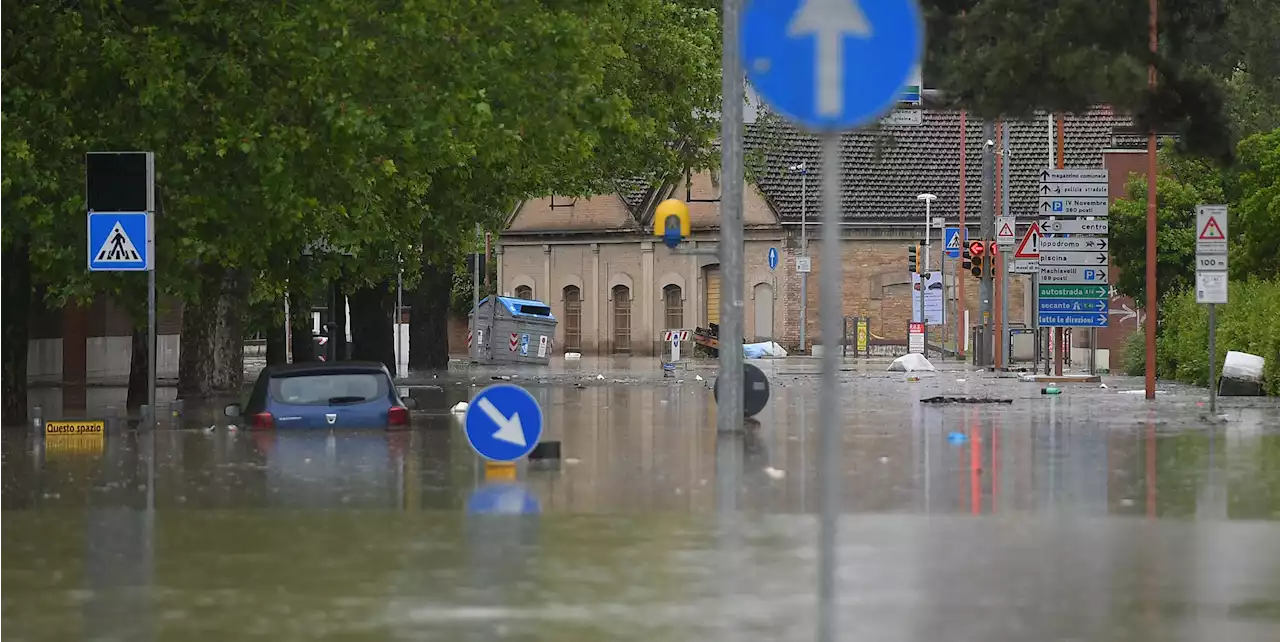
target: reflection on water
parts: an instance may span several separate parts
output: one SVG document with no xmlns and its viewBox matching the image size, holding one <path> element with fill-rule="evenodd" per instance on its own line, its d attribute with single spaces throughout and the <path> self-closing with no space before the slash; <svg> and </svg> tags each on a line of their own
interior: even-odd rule
<svg viewBox="0 0 1280 642">
<path fill-rule="evenodd" d="M 522 482 L 542 512 L 534 515 L 475 515 L 480 468 L 453 416 L 424 416 L 414 430 L 299 433 L 195 430 L 109 436 L 99 444 L 51 444 L 20 433 L 5 435 L 3 468 L 4 630 L 13 639 L 189 640 L 350 638 L 459 640 L 526 639 L 671 639 L 795 640 L 812 638 L 817 493 L 815 396 L 804 386 L 779 387 L 770 406 L 739 434 L 716 434 L 709 389 L 665 386 L 531 387 L 548 417 L 547 439 L 562 440 L 565 462 L 560 470 L 521 470 Z M 842 433 L 841 624 L 845 639 L 1020 641 L 1030 639 L 1274 640 L 1280 617 L 1280 442 L 1269 415 L 1243 410 L 1229 423 L 1185 431 L 1081 395 L 996 406 L 923 405 L 918 388 L 899 383 L 893 393 L 851 393 Z"/>
</svg>

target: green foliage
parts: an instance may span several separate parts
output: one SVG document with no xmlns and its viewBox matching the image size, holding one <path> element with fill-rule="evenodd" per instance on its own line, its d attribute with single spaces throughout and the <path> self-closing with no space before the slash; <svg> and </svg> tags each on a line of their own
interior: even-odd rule
<svg viewBox="0 0 1280 642">
<path fill-rule="evenodd" d="M 1146 371 L 1145 364 L 1146 347 L 1145 342 L 1145 331 L 1141 329 L 1132 332 L 1124 338 L 1124 353 L 1122 367 L 1125 375 L 1138 377 L 1144 376 Z"/>
<path fill-rule="evenodd" d="M 1191 287 L 1194 281 L 1195 263 L 1195 207 L 1199 204 L 1223 203 L 1225 199 L 1221 172 L 1206 161 L 1181 155 L 1166 148 L 1160 151 L 1161 174 L 1157 182 L 1157 296 Z M 1131 179 L 1126 187 L 1126 197 L 1113 203 L 1110 209 L 1111 250 L 1119 276 L 1113 282 L 1118 292 L 1131 297 L 1141 306 L 1145 303 L 1147 180 L 1141 176 Z"/>
<path fill-rule="evenodd" d="M 1251 136 L 1240 144 L 1238 154 L 1239 161 L 1232 181 L 1231 222 L 1229 230 L 1233 238 L 1234 250 L 1231 257 L 1232 274 L 1238 277 L 1250 275 L 1270 279 L 1280 277 L 1280 252 L 1277 247 L 1277 241 L 1280 237 L 1280 127 L 1268 133 Z"/>
<path fill-rule="evenodd" d="M 1227 351 L 1235 350 L 1265 357 L 1264 386 L 1268 395 L 1280 395 L 1280 327 L 1275 321 L 1280 318 L 1280 280 L 1253 280 L 1230 283 L 1229 304 L 1217 306 L 1217 328 L 1218 372 Z M 1157 375 L 1162 378 L 1173 379 L 1204 386 L 1208 381 L 1208 317 L 1207 306 L 1195 303 L 1194 291 L 1184 291 L 1168 296 L 1162 304 L 1160 333 L 1157 339 Z"/>
</svg>

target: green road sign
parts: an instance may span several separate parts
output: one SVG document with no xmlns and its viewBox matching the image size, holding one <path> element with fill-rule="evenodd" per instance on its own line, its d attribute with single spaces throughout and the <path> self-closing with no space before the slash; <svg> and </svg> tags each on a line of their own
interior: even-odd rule
<svg viewBox="0 0 1280 642">
<path fill-rule="evenodd" d="M 1039 285 L 1039 298 L 1091 299 L 1106 298 L 1109 292 L 1109 287 L 1101 285 Z"/>
</svg>

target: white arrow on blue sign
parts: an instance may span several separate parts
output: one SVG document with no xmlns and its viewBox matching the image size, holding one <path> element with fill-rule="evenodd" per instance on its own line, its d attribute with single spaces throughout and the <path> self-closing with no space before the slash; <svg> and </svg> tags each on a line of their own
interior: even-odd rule
<svg viewBox="0 0 1280 642">
<path fill-rule="evenodd" d="M 777 249 L 774 247 L 770 247 L 768 251 L 768 265 L 770 270 L 774 270 L 777 266 L 779 261 L 779 255 Z"/>
<path fill-rule="evenodd" d="M 1053 299 L 1041 298 L 1038 303 L 1038 313 L 1071 312 L 1079 313 L 1090 312 L 1107 312 L 1109 308 L 1108 301 L 1103 299 Z"/>
<path fill-rule="evenodd" d="M 93 271 L 146 271 L 152 269 L 154 243 L 152 237 L 153 227 L 147 212 L 88 212 L 88 270 Z"/>
<path fill-rule="evenodd" d="M 521 387 L 509 384 L 497 384 L 484 389 L 475 397 L 466 412 L 464 419 L 465 431 L 469 442 L 478 455 L 486 459 L 494 461 L 513 461 L 526 456 L 533 450 L 542 434 L 543 426 L 543 414 L 538 402 L 530 393 Z"/>
<path fill-rule="evenodd" d="M 742 26 L 742 49 L 748 78 L 759 95 L 784 117 L 812 131 L 833 132 L 852 129 L 875 121 L 895 104 L 912 75 L 923 49 L 923 25 L 916 0 L 753 0 L 746 5 Z"/>
<path fill-rule="evenodd" d="M 1100 313 L 1095 314 L 1085 313 L 1046 313 L 1042 312 L 1038 314 L 1039 320 L 1039 325 L 1049 327 L 1107 327 L 1107 315 Z"/>
</svg>

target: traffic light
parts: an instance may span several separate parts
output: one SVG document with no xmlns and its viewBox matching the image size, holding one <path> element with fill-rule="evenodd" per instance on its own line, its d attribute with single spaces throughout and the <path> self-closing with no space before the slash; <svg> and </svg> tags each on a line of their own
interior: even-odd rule
<svg viewBox="0 0 1280 642">
<path fill-rule="evenodd" d="M 909 273 L 918 273 L 918 249 L 916 244 L 908 245 L 908 257 Z"/>
<path fill-rule="evenodd" d="M 961 265 L 963 270 L 971 270 L 972 266 L 972 254 L 967 246 L 962 249 L 961 254 L 962 261 Z"/>
<path fill-rule="evenodd" d="M 986 261 L 986 244 L 981 241 L 974 241 L 969 244 L 967 252 L 967 259 L 964 266 L 970 269 L 971 274 L 976 278 L 981 278 L 983 274 Z"/>
</svg>

